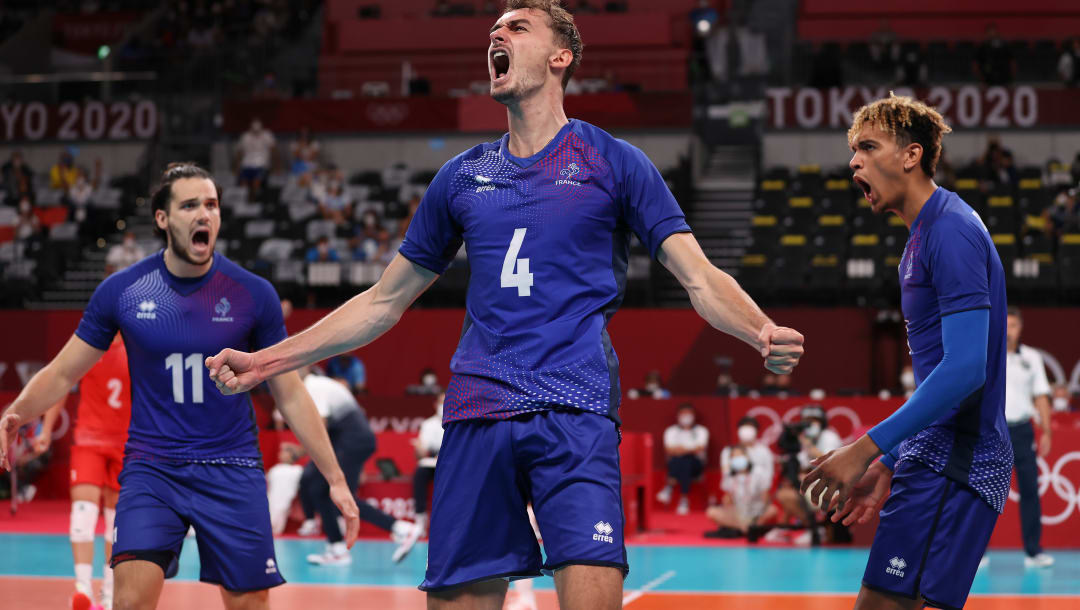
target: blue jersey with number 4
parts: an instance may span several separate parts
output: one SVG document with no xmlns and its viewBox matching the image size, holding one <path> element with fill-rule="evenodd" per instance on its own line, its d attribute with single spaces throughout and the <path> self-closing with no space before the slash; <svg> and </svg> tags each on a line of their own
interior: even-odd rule
<svg viewBox="0 0 1080 610">
<path fill-rule="evenodd" d="M 128 354 L 132 396 L 132 411 L 126 452 L 130 457 L 261 466 L 253 411 L 248 394 L 223 396 L 210 379 L 203 361 L 226 347 L 250 352 L 276 343 L 286 337 L 278 296 L 271 284 L 216 253 L 210 271 L 199 278 L 180 278 L 167 271 L 162 250 L 133 265 L 105 279 L 94 293 L 75 334 L 94 348 L 106 349 L 116 332 L 121 331 Z"/>
<path fill-rule="evenodd" d="M 570 120 L 543 150 L 528 158 L 516 158 L 508 150 L 508 134 L 498 141 L 477 146 L 448 161 L 435 176 L 409 227 L 399 252 L 409 260 L 436 273 L 443 273 L 464 241 L 470 267 L 465 323 L 459 345 L 450 365 L 453 372 L 444 404 L 444 420 L 499 419 L 522 413 L 555 408 L 573 408 L 604 414 L 616 420 L 619 397 L 618 362 L 605 328 L 624 296 L 631 235 L 635 233 L 653 257 L 668 235 L 689 230 L 683 214 L 659 172 L 640 150 L 583 121 Z"/>
</svg>

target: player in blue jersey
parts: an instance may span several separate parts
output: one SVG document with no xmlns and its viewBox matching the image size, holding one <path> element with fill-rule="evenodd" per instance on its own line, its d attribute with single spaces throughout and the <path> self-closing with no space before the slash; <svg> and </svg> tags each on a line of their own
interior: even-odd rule
<svg viewBox="0 0 1080 610">
<path fill-rule="evenodd" d="M 166 248 L 103 281 L 94 293 L 73 336 L 57 356 L 30 381 L 0 421 L 0 462 L 9 468 L 7 448 L 19 423 L 37 416 L 54 403 L 101 357 L 119 330 L 128 354 L 132 393 L 132 410 L 113 536 L 114 606 L 124 610 L 156 607 L 165 578 L 175 575 L 181 544 L 190 526 L 194 527 L 199 545 L 201 580 L 220 585 L 225 606 L 230 609 L 268 608 L 268 588 L 284 583 L 276 563 L 262 467 L 252 405 L 246 396 L 224 396 L 212 387 L 203 366 L 205 357 L 226 348 L 255 349 L 270 346 L 286 337 L 278 299 L 272 285 L 213 252 L 220 225 L 217 188 L 206 171 L 192 164 L 173 164 L 150 199 L 157 229 L 166 235 Z M 351 489 L 338 465 L 319 414 L 297 373 L 266 378 L 278 407 L 329 482 L 334 501 L 347 519 L 348 542 L 355 540 L 359 524 Z"/>
<path fill-rule="evenodd" d="M 730 276 L 711 265 L 694 239 L 679 207 L 658 171 L 640 150 L 585 122 L 567 119 L 563 110 L 563 88 L 580 61 L 582 44 L 571 15 L 554 2 L 512 0 L 489 32 L 488 64 L 493 98 L 507 106 L 509 133 L 497 141 L 476 146 L 451 159 L 439 170 L 412 220 L 402 246 L 377 283 L 303 333 L 255 354 L 225 350 L 208 362 L 212 377 L 225 394 L 249 390 L 264 378 L 365 345 L 391 328 L 413 301 L 445 270 L 464 241 L 471 269 L 465 320 L 443 406 L 445 434 L 436 471 L 427 573 L 421 588 L 427 591 L 429 607 L 502 608 L 508 580 L 553 573 L 562 609 L 621 608 L 623 578 L 627 571 L 618 454 L 619 365 L 605 327 L 623 298 L 630 242 L 633 234 L 686 286 L 696 310 L 713 326 L 754 346 L 774 372 L 789 373 L 802 354 L 802 335 L 772 323 Z M 525 508 L 531 500 L 547 554 L 544 563 Z"/>
<path fill-rule="evenodd" d="M 838 508 L 832 521 L 865 523 L 885 501 L 855 608 L 861 609 L 944 608 L 962 608 L 997 519 L 1007 498 L 1012 468 L 1012 450 L 1004 416 L 1006 298 L 1003 269 L 993 243 L 978 214 L 954 193 L 937 186 L 932 179 L 940 155 L 942 135 L 951 131 L 937 111 L 913 99 L 893 95 L 858 110 L 847 138 L 854 154 L 849 164 L 874 213 L 895 212 L 911 231 L 899 267 L 902 305 L 917 388 L 902 407 L 855 442 L 818 458 L 802 487 L 816 505 L 822 497 Z"/>
</svg>

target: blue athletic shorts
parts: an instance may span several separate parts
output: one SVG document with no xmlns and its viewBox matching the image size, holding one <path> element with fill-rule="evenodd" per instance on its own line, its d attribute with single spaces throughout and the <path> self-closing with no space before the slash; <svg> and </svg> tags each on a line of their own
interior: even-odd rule
<svg viewBox="0 0 1080 610">
<path fill-rule="evenodd" d="M 964 606 L 981 559 L 988 544 L 999 514 L 973 490 L 934 471 L 924 464 L 914 460 L 905 460 L 898 464 L 892 480 L 891 494 L 883 507 L 862 583 L 871 589 L 912 599 L 921 596 L 929 607 L 950 609 Z"/>
<path fill-rule="evenodd" d="M 162 565 L 166 578 L 175 577 L 180 550 L 189 526 L 195 529 L 201 566 L 200 581 L 222 585 L 228 591 L 241 592 L 266 589 L 285 583 L 278 570 L 267 501 L 265 475 L 261 469 L 228 465 L 189 463 L 168 463 L 127 459 L 120 475 L 121 486 L 115 519 L 113 558 L 114 565 L 128 559 L 146 559 Z"/>
<path fill-rule="evenodd" d="M 419 589 L 429 591 L 448 589 L 495 578 L 529 578 L 573 564 L 612 566 L 628 574 L 623 534 L 623 517 L 618 447 L 619 433 L 613 420 L 588 412 L 561 410 L 532 413 L 501 420 L 471 420 L 451 422 L 446 427 L 435 473 L 427 573 Z M 532 502 L 548 559 L 545 563 L 525 509 Z"/>
</svg>

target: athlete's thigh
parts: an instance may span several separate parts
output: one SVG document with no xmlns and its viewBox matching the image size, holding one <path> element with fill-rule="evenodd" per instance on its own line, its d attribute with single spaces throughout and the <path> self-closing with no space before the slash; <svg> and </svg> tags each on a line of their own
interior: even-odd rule
<svg viewBox="0 0 1080 610">
<path fill-rule="evenodd" d="M 478 582 L 452 589 L 437 591 L 427 591 L 427 609 L 432 610 L 502 610 L 508 588 L 508 583 L 506 579 L 501 578 Z"/>
<path fill-rule="evenodd" d="M 555 572 L 554 576 L 560 610 L 616 610 L 622 607 L 623 591 L 623 572 L 615 567 L 588 565 L 569 565 Z"/>
<path fill-rule="evenodd" d="M 256 591 L 283 584 L 284 580 L 279 572 L 275 552 L 264 476 L 261 469 L 219 464 L 190 464 L 187 480 L 191 503 L 190 519 L 195 528 L 200 557 L 200 580 L 220 585 L 230 592 Z"/>
<path fill-rule="evenodd" d="M 509 421 L 471 420 L 454 422 L 447 425 L 435 472 L 426 577 L 420 588 L 426 591 L 444 591 L 470 583 L 504 577 L 540 575 L 541 554 L 526 511 L 526 496 L 524 480 L 515 461 Z"/>
<path fill-rule="evenodd" d="M 106 455 L 95 447 L 75 445 L 71 447 L 70 466 L 70 484 L 72 488 L 78 485 L 91 485 L 99 488 L 103 487 L 108 479 Z"/>
<path fill-rule="evenodd" d="M 102 488 L 93 484 L 85 483 L 80 483 L 71 486 L 70 491 L 70 498 L 73 502 L 78 501 L 83 501 L 92 503 L 97 506 L 100 502 L 102 497 Z"/>
<path fill-rule="evenodd" d="M 628 570 L 624 540 L 624 517 L 621 499 L 621 477 L 618 448 L 619 436 L 614 422 L 600 415 L 577 411 L 547 411 L 520 421 L 515 420 L 515 454 L 527 465 L 531 496 L 547 557 L 544 569 L 550 571 L 572 564 L 599 565 L 619 568 L 625 574 Z"/>
<path fill-rule="evenodd" d="M 114 525 L 112 564 L 114 568 L 128 561 L 141 560 L 157 565 L 166 577 L 174 576 L 177 568 L 177 560 L 188 525 L 181 511 L 188 498 L 174 473 L 164 465 L 142 460 L 132 460 L 124 470 L 121 478 L 123 485 L 117 501 Z"/>
</svg>

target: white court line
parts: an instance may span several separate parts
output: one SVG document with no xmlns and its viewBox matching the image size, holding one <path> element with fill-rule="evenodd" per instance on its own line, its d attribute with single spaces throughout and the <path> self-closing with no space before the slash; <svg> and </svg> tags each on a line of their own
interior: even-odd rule
<svg viewBox="0 0 1080 610">
<path fill-rule="evenodd" d="M 673 569 L 664 573 L 658 577 L 648 582 L 640 588 L 631 592 L 624 596 L 622 605 L 625 607 L 642 596 L 647 592 L 655 588 L 664 582 L 675 576 L 676 573 Z"/>
</svg>

